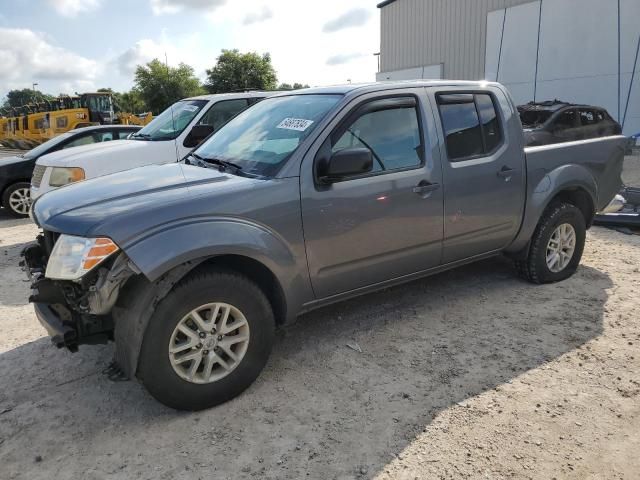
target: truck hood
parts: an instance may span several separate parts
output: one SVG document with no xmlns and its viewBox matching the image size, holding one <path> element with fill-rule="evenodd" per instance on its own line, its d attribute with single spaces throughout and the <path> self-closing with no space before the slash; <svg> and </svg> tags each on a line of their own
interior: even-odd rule
<svg viewBox="0 0 640 480">
<path fill-rule="evenodd" d="M 115 140 L 105 142 L 90 144 L 57 151 L 43 156 L 38 159 L 37 164 L 52 167 L 65 167 L 82 166 L 89 159 L 108 156 L 113 158 L 124 155 L 129 156 L 143 157 L 149 154 L 155 142 L 136 140 Z"/>
<path fill-rule="evenodd" d="M 259 180 L 227 174 L 214 169 L 172 163 L 163 165 L 151 165 L 68 185 L 46 194 L 36 200 L 32 207 L 33 218 L 39 226 L 48 230 L 80 236 L 93 236 L 106 235 L 117 241 L 124 242 L 129 235 L 135 235 L 146 228 L 151 228 L 171 219 L 187 216 L 197 203 L 205 202 L 210 209 L 217 195 L 240 189 L 251 189 L 253 184 Z M 205 196 L 209 197 L 203 200 L 195 197 Z"/>
</svg>

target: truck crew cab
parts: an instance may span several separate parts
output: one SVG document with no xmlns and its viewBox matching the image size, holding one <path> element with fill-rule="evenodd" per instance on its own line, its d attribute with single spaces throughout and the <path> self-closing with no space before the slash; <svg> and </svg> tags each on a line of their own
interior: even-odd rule
<svg viewBox="0 0 640 480">
<path fill-rule="evenodd" d="M 236 116 L 180 164 L 149 166 L 73 185 L 43 197 L 33 206 L 33 217 L 44 233 L 24 251 L 25 264 L 33 281 L 33 301 L 37 315 L 57 346 L 76 350 L 80 344 L 114 340 L 116 362 L 128 377 L 138 377 L 156 399 L 174 408 L 196 410 L 219 404 L 241 393 L 258 376 L 269 356 L 276 327 L 310 309 L 499 254 L 511 255 L 524 278 L 536 283 L 556 282 L 572 275 L 577 269 L 593 214 L 607 205 L 619 189 L 625 137 L 617 136 L 525 149 L 519 114 L 504 86 L 491 82 L 419 81 L 316 88 L 274 95 Z"/>
</svg>

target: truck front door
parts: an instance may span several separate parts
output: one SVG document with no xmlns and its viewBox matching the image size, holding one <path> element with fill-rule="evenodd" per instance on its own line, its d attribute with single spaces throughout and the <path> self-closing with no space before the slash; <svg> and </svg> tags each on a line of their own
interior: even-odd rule
<svg viewBox="0 0 640 480">
<path fill-rule="evenodd" d="M 464 91 L 431 91 L 438 106 L 441 132 L 445 142 L 441 150 L 444 157 L 442 164 L 445 188 L 444 218 L 443 263 L 449 263 L 502 249 L 510 243 L 518 231 L 523 212 L 525 187 L 524 156 L 521 131 L 518 122 L 508 121 L 514 114 L 508 101 L 501 91 L 494 89 L 474 92 Z M 517 123 L 518 127 L 510 130 L 506 127 Z"/>
<path fill-rule="evenodd" d="M 438 265 L 441 257 L 443 192 L 440 167 L 430 148 L 437 143 L 433 127 L 433 117 L 423 89 L 407 89 L 380 98 L 380 93 L 358 98 L 345 115 L 335 119 L 327 133 L 320 137 L 303 161 L 301 180 L 303 225 L 310 277 L 317 298 L 323 298 L 406 275 Z M 336 152 L 354 148 L 369 149 L 373 158 L 373 168 L 370 172 L 327 184 L 317 182 L 318 165 Z"/>
</svg>

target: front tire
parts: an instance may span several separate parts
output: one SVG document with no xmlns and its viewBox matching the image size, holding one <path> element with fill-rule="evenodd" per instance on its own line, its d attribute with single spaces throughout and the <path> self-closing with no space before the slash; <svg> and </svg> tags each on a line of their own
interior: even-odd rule
<svg viewBox="0 0 640 480">
<path fill-rule="evenodd" d="M 2 196 L 2 206 L 8 213 L 17 218 L 23 218 L 28 216 L 31 201 L 30 200 L 30 184 L 27 182 L 18 182 L 6 188 Z"/>
<path fill-rule="evenodd" d="M 238 395 L 253 383 L 267 363 L 274 339 L 275 323 L 273 311 L 263 291 L 246 277 L 231 271 L 215 271 L 193 274 L 176 286 L 158 305 L 145 332 L 139 360 L 138 376 L 151 394 L 164 405 L 181 410 L 199 410 L 223 403 Z"/>
<path fill-rule="evenodd" d="M 573 275 L 577 269 L 583 252 L 586 235 L 586 223 L 582 212 L 574 205 L 567 203 L 554 203 L 543 214 L 531 240 L 531 244 L 526 260 L 516 260 L 516 267 L 521 275 L 530 282 L 540 284 L 561 281 Z"/>
</svg>

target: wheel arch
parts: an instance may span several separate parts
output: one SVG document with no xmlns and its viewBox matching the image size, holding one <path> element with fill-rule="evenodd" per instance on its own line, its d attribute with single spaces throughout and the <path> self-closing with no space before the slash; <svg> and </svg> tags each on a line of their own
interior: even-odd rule
<svg viewBox="0 0 640 480">
<path fill-rule="evenodd" d="M 558 192 L 550 199 L 545 208 L 545 209 L 558 202 L 565 202 L 576 206 L 583 214 L 588 229 L 591 225 L 595 214 L 595 202 L 593 198 L 585 188 L 578 186 L 574 187 L 568 187 Z"/>
<path fill-rule="evenodd" d="M 219 269 L 230 270 L 241 274 L 257 284 L 260 289 L 264 292 L 272 307 L 277 325 L 284 324 L 287 317 L 287 301 L 281 284 L 277 276 L 263 263 L 255 259 L 248 256 L 233 254 L 227 254 L 225 255 L 219 255 L 203 259 L 190 271 L 186 272 L 183 278 L 196 272 L 206 270 Z"/>
<path fill-rule="evenodd" d="M 136 375 L 140 351 L 144 335 L 157 304 L 178 284 L 190 275 L 211 269 L 231 270 L 245 275 L 263 290 L 273 309 L 277 325 L 283 324 L 292 314 L 288 307 L 284 290 L 278 278 L 266 265 L 251 257 L 240 255 L 217 255 L 188 261 L 167 271 L 157 280 L 151 281 L 143 274 L 133 275 L 120 287 L 120 294 L 113 312 L 115 323 L 116 361 L 127 377 L 131 378 Z"/>
<path fill-rule="evenodd" d="M 0 198 L 3 198 L 2 197 L 8 188 L 9 188 L 17 183 L 23 183 L 21 182 L 28 183 L 30 186 L 31 180 L 30 178 L 23 178 L 21 179 L 13 179 L 8 181 L 0 187 Z"/>
<path fill-rule="evenodd" d="M 596 181 L 586 168 L 575 164 L 567 164 L 548 173 L 528 187 L 528 198 L 525 213 L 520 231 L 510 246 L 505 249 L 505 253 L 519 258 L 527 254 L 530 240 L 545 211 L 556 202 L 561 201 L 573 204 L 583 213 L 587 227 L 591 226 L 594 217 L 598 191 Z"/>
<path fill-rule="evenodd" d="M 12 180 L 8 182 L 0 187 L 0 206 L 8 210 L 11 208 L 8 204 L 5 204 L 5 196 L 8 190 L 15 185 L 19 183 L 27 183 L 30 187 L 30 178 Z"/>
</svg>

